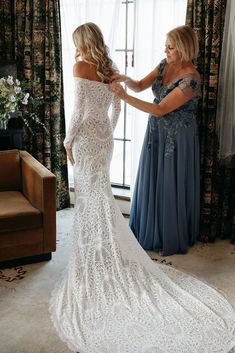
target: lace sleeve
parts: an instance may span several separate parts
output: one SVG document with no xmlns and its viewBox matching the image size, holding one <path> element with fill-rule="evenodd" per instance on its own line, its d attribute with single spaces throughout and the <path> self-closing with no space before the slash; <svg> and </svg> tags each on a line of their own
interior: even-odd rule
<svg viewBox="0 0 235 353">
<path fill-rule="evenodd" d="M 188 75 L 181 79 L 178 86 L 185 95 L 189 97 L 200 96 L 201 94 L 200 78 L 193 74 L 188 74 Z"/>
<path fill-rule="evenodd" d="M 113 93 L 112 107 L 111 118 L 111 122 L 113 130 L 114 131 L 117 124 L 117 123 L 121 109 L 121 101 L 119 97 L 114 94 Z"/>
<path fill-rule="evenodd" d="M 80 127 L 84 117 L 85 105 L 85 99 L 86 95 L 85 88 L 85 83 L 78 79 L 75 79 L 75 90 L 74 107 L 72 115 L 70 121 L 69 125 L 64 142 L 65 149 L 66 148 L 71 148 L 75 137 Z"/>
</svg>

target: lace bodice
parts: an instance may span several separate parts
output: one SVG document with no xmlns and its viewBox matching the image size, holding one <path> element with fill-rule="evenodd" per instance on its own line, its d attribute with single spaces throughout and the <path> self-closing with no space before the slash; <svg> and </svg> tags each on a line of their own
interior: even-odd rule
<svg viewBox="0 0 235 353">
<path fill-rule="evenodd" d="M 107 85 L 82 79 L 75 79 L 75 108 L 64 145 L 73 148 L 75 160 L 74 170 L 75 200 L 72 249 L 69 263 L 53 292 L 50 309 L 53 322 L 62 340 L 66 342 L 72 351 L 82 353 L 197 353 L 228 352 L 235 343 L 235 315 L 233 309 L 226 299 L 213 289 L 194 278 L 167 266 L 155 264 L 140 246 L 128 226 L 115 202 L 110 185 L 109 170 L 113 147 L 113 133 L 120 109 L 120 101 L 108 89 Z M 111 103 L 113 107 L 112 114 L 109 119 L 108 110 Z"/>
<path fill-rule="evenodd" d="M 163 84 L 163 73 L 166 62 L 166 59 L 162 60 L 158 66 L 159 72 L 152 86 L 152 89 L 154 97 L 154 102 L 157 104 L 161 102 L 169 93 L 177 87 L 187 96 L 187 95 L 191 97 L 186 103 L 175 110 L 163 116 L 162 118 L 158 119 L 154 116 L 150 115 L 148 121 L 150 134 L 149 135 L 149 146 L 152 142 L 153 138 L 151 134 L 157 129 L 160 128 L 162 133 L 166 136 L 166 141 L 165 156 L 169 156 L 174 153 L 176 146 L 176 137 L 179 130 L 189 128 L 193 125 L 201 93 L 201 86 L 200 79 L 197 73 L 188 73 L 175 79 L 167 84 Z"/>
<path fill-rule="evenodd" d="M 119 115 L 120 111 L 120 99 L 108 90 L 108 85 L 101 82 L 93 81 L 77 77 L 74 78 L 75 84 L 75 94 L 74 109 L 64 143 L 65 148 L 71 148 L 73 144 L 75 137 L 78 136 L 80 128 L 83 128 L 84 124 L 89 125 L 89 120 L 95 121 L 95 117 L 98 117 L 99 123 L 100 128 L 102 129 L 102 118 L 107 118 L 109 106 L 112 105 L 112 111 L 110 119 L 110 123 L 113 131 L 115 129 Z"/>
<path fill-rule="evenodd" d="M 188 112 L 192 111 L 194 112 L 197 107 L 199 98 L 201 97 L 201 84 L 199 75 L 196 73 L 187 73 L 183 75 L 176 78 L 170 82 L 166 84 L 163 83 L 163 74 L 166 63 L 166 59 L 163 59 L 158 66 L 159 72 L 152 86 L 152 91 L 155 98 L 154 101 L 157 103 L 161 102 L 161 100 L 175 88 L 177 87 L 182 90 L 185 95 L 191 97 L 192 95 L 192 98 L 182 106 L 168 115 L 174 114 L 178 111 L 188 111 Z"/>
</svg>

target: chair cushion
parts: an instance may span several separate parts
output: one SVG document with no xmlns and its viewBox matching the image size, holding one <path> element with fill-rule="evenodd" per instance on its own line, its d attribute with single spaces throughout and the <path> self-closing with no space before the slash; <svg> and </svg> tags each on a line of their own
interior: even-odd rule
<svg viewBox="0 0 235 353">
<path fill-rule="evenodd" d="M 21 189 L 21 180 L 20 159 L 20 155 L 18 150 L 11 150 L 7 151 L 0 151 L 0 166 L 1 170 L 0 175 L 0 191 L 20 191 Z"/>
<path fill-rule="evenodd" d="M 15 191 L 5 191 L 0 193 L 0 235 L 1 237 L 1 232 L 16 231 L 20 230 L 38 228 L 42 227 L 42 215 L 39 210 L 32 206 L 28 200 L 24 196 L 21 192 Z"/>
</svg>

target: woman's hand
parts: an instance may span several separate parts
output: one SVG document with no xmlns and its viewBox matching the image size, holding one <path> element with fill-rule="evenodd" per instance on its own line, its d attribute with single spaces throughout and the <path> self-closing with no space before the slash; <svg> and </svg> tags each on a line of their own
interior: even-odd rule
<svg viewBox="0 0 235 353">
<path fill-rule="evenodd" d="M 129 78 L 125 75 L 120 74 L 116 73 L 117 74 L 113 74 L 110 78 L 110 83 L 118 83 L 127 81 Z"/>
<path fill-rule="evenodd" d="M 66 150 L 67 156 L 72 166 L 75 164 L 74 158 L 73 157 L 72 148 L 67 148 Z"/>
<path fill-rule="evenodd" d="M 126 92 L 122 86 L 118 83 L 111 83 L 109 86 L 109 90 L 114 93 L 121 99 L 125 100 L 127 97 L 128 96 Z"/>
</svg>

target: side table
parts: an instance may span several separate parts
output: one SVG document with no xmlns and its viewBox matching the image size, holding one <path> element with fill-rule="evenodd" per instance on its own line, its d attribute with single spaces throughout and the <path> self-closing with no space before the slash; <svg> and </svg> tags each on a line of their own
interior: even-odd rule
<svg viewBox="0 0 235 353">
<path fill-rule="evenodd" d="M 22 149 L 22 129 L 0 129 L 0 150 L 21 149 Z"/>
</svg>

